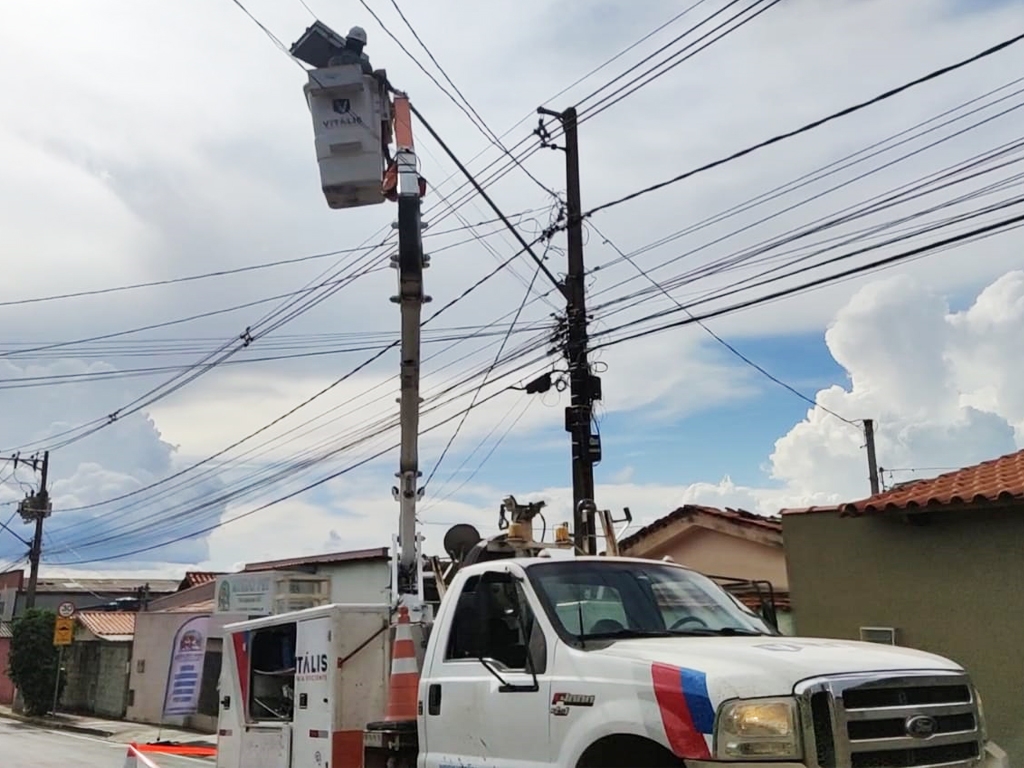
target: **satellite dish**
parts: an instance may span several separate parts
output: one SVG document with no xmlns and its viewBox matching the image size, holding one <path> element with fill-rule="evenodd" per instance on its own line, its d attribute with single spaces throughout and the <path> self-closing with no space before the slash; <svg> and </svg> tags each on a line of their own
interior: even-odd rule
<svg viewBox="0 0 1024 768">
<path fill-rule="evenodd" d="M 469 524 L 456 524 L 447 531 L 443 540 L 444 549 L 453 560 L 458 562 L 462 560 L 465 556 L 481 539 L 481 535 L 475 527 Z"/>
</svg>

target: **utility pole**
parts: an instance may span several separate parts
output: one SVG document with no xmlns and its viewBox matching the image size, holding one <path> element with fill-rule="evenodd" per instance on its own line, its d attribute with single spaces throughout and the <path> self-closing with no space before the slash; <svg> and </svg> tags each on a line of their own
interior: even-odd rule
<svg viewBox="0 0 1024 768">
<path fill-rule="evenodd" d="M 29 555 L 30 565 L 30 575 L 26 595 L 25 606 L 27 610 L 34 607 L 38 577 L 38 572 L 42 548 L 43 524 L 44 519 L 50 516 L 52 509 L 47 490 L 48 472 L 48 451 L 45 451 L 41 464 L 41 476 L 39 490 L 34 494 L 28 496 L 20 502 L 18 509 L 20 515 L 26 523 L 35 522 L 34 534 L 30 547 Z M 36 458 L 31 461 L 34 470 L 38 467 Z"/>
<path fill-rule="evenodd" d="M 876 495 L 880 492 L 879 471 L 877 465 L 875 441 L 874 424 L 873 419 L 863 419 L 863 426 L 866 443 L 870 486 L 872 495 Z"/>
<path fill-rule="evenodd" d="M 589 511 L 595 508 L 595 488 L 593 466 L 601 461 L 600 436 L 592 433 L 592 411 L 594 402 L 602 398 L 600 377 L 592 374 L 588 359 L 588 322 L 585 299 L 585 274 L 577 112 L 572 106 L 561 113 L 538 107 L 538 113 L 554 117 L 560 121 L 564 132 L 566 163 L 567 264 L 568 268 L 565 282 L 567 299 L 567 333 L 566 356 L 568 362 L 571 400 L 565 414 L 565 429 L 571 434 L 573 486 L 573 528 L 576 548 L 592 555 L 597 555 L 596 516 Z M 536 132 L 545 146 L 552 146 L 542 120 Z"/>
<path fill-rule="evenodd" d="M 397 597 L 418 610 L 422 599 L 422 566 L 415 506 L 424 493 L 419 487 L 418 444 L 419 427 L 421 350 L 420 341 L 421 312 L 423 304 L 431 300 L 423 291 L 423 271 L 429 264 L 429 258 L 423 253 L 421 209 L 422 186 L 418 172 L 413 140 L 412 119 L 408 97 L 399 93 L 394 100 L 394 131 L 396 148 L 398 229 L 398 254 L 392 258 L 391 266 L 398 271 L 398 294 L 390 299 L 399 305 L 401 317 L 400 419 L 401 437 L 399 483 L 392 491 L 400 506 L 399 532 L 397 542 L 400 555 L 397 572 Z"/>
</svg>

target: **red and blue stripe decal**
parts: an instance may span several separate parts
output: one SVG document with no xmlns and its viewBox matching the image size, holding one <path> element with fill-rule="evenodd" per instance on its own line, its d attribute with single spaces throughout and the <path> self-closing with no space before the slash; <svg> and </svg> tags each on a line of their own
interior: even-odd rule
<svg viewBox="0 0 1024 768">
<path fill-rule="evenodd" d="M 705 736 L 712 734 L 714 723 L 714 709 L 709 698 L 705 673 L 695 670 L 655 663 L 651 667 L 655 695 L 659 708 L 664 728 L 672 751 L 680 758 L 709 758 L 710 754 Z"/>
<path fill-rule="evenodd" d="M 236 668 L 238 676 L 242 701 L 238 705 L 243 717 L 243 721 L 248 721 L 248 709 L 250 674 L 249 643 L 251 632 L 237 632 L 232 634 L 232 641 L 235 654 Z"/>
</svg>

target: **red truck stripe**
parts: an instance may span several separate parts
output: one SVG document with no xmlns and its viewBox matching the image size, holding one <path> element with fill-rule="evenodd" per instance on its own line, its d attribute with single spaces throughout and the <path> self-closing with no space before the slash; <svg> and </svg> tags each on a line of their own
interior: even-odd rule
<svg viewBox="0 0 1024 768">
<path fill-rule="evenodd" d="M 678 757 L 700 759 L 710 757 L 710 752 L 704 737 L 695 725 L 683 688 L 680 668 L 654 663 L 651 668 L 655 695 L 659 707 L 663 725 L 672 750 Z"/>
</svg>

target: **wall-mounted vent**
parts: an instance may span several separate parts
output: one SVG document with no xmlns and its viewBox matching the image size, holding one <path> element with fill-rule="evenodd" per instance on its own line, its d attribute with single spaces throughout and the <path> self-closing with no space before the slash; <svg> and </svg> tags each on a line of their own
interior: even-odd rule
<svg viewBox="0 0 1024 768">
<path fill-rule="evenodd" d="M 875 627 L 860 627 L 860 640 L 868 642 L 890 645 L 897 645 L 897 631 L 895 628 Z"/>
</svg>

